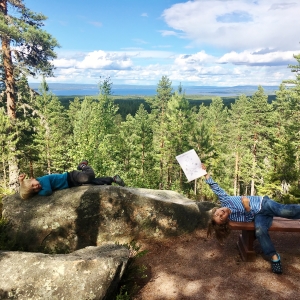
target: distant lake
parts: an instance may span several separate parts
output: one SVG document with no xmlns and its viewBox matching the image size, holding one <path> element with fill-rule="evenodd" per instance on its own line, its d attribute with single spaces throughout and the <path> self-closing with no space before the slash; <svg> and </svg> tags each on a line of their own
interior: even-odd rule
<svg viewBox="0 0 300 300">
<path fill-rule="evenodd" d="M 241 86 L 227 87 L 205 86 L 182 86 L 183 90 L 186 95 L 208 95 L 225 97 L 228 96 L 237 96 L 243 94 L 248 96 L 253 94 L 258 90 L 258 86 Z M 53 83 L 49 83 L 48 85 L 51 92 L 57 96 L 93 96 L 99 94 L 99 90 L 97 85 L 89 84 L 69 84 Z M 152 96 L 157 94 L 156 90 L 158 86 L 132 85 L 112 85 L 112 92 L 114 96 Z M 266 94 L 270 95 L 275 94 L 275 91 L 278 90 L 278 86 L 263 86 Z M 38 92 L 40 84 L 36 83 L 29 83 L 31 88 Z M 178 86 L 172 88 L 175 92 L 178 88 Z"/>
</svg>

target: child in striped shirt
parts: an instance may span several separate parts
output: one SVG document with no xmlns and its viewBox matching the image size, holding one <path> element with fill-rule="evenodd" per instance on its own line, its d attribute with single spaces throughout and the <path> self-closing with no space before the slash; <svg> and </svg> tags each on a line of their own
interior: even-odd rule
<svg viewBox="0 0 300 300">
<path fill-rule="evenodd" d="M 272 200 L 267 196 L 230 196 L 207 174 L 205 176 L 206 182 L 218 197 L 221 203 L 221 208 L 214 208 L 212 211 L 211 219 L 208 224 L 208 237 L 214 232 L 218 241 L 222 241 L 230 234 L 229 220 L 237 222 L 250 222 L 254 221 L 256 238 L 257 238 L 265 255 L 270 258 L 273 273 L 282 274 L 282 268 L 280 256 L 276 251 L 269 235 L 268 230 L 272 224 L 273 216 L 291 219 L 300 219 L 300 205 L 296 204 L 290 204 L 286 205 L 278 203 Z M 206 169 L 205 165 L 202 164 L 202 168 Z"/>
</svg>

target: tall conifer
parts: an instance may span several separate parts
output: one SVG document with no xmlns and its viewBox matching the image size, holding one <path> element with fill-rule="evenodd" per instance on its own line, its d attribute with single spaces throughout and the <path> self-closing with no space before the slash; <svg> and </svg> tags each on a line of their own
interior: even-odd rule
<svg viewBox="0 0 300 300">
<path fill-rule="evenodd" d="M 167 162 L 165 156 L 165 146 L 167 130 L 166 113 L 167 105 L 171 98 L 173 93 L 172 83 L 167 76 L 162 76 L 161 80 L 158 82 L 157 89 L 157 93 L 155 97 L 149 103 L 151 107 L 151 113 L 153 118 L 154 132 L 154 143 L 156 150 L 157 159 L 159 162 L 160 175 L 159 177 L 160 179 L 159 188 L 162 189 L 164 188 L 164 179 L 166 175 L 165 172 Z"/>
<path fill-rule="evenodd" d="M 53 50 L 58 44 L 56 40 L 49 34 L 41 29 L 43 22 L 46 18 L 44 15 L 35 13 L 26 8 L 22 0 L 0 0 L 0 34 L 2 50 L 2 57 L 4 76 L 5 91 L 6 97 L 6 112 L 11 121 L 10 131 L 16 130 L 17 108 L 16 83 L 16 78 L 20 73 L 34 75 L 41 73 L 47 76 L 52 74 L 53 66 L 49 61 L 56 56 Z M 17 180 L 19 171 L 18 166 L 18 156 L 12 154 L 9 159 L 9 183 L 11 188 L 17 190 Z M 16 153 L 16 141 L 11 141 L 10 146 L 10 153 Z M 8 14 L 11 8 L 12 14 Z"/>
</svg>

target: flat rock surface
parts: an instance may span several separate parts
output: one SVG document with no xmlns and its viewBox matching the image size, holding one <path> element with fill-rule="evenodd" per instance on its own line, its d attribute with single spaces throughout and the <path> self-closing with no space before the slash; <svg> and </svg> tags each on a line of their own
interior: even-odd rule
<svg viewBox="0 0 300 300">
<path fill-rule="evenodd" d="M 108 244 L 100 247 L 88 247 L 69 254 L 53 254 L 55 255 L 28 252 L 8 251 L 0 251 L 0 268 L 1 272 L 0 283 L 0 299 L 39 300 L 59 300 L 104 299 L 105 296 L 114 294 L 125 269 L 129 255 L 129 251 L 124 247 L 112 244 Z"/>
<path fill-rule="evenodd" d="M 245 262 L 241 261 L 236 244 L 240 231 L 233 231 L 223 247 L 214 238 L 206 239 L 206 230 L 200 229 L 192 233 L 162 240 L 139 240 L 142 249 L 148 249 L 148 254 L 140 258 L 140 262 L 148 267 L 148 278 L 138 293 L 134 296 L 133 300 L 208 300 L 223 299 L 272 300 L 287 299 L 292 300 L 300 299 L 300 233 L 270 232 L 274 245 L 281 256 L 284 274 L 280 275 L 272 273 L 270 263 L 262 257 L 259 244 L 255 240 L 255 250 L 257 254 L 255 262 Z"/>
</svg>

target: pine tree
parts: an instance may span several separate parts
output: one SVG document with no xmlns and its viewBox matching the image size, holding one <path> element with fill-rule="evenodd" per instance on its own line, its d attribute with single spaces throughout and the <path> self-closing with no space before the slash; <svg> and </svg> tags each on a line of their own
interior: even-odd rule
<svg viewBox="0 0 300 300">
<path fill-rule="evenodd" d="M 176 156 L 191 149 L 191 133 L 194 125 L 188 100 L 186 99 L 184 94 L 180 94 L 176 92 L 172 96 L 167 105 L 166 116 L 166 129 L 167 127 L 164 152 L 163 153 L 166 162 L 164 174 L 165 172 L 166 176 L 164 179 L 164 186 L 168 189 L 183 189 L 183 183 L 182 172 L 176 160 Z"/>
<path fill-rule="evenodd" d="M 111 150 L 114 144 L 118 131 L 118 127 L 116 123 L 118 107 L 111 96 L 111 83 L 109 77 L 99 82 L 99 91 L 100 91 L 98 99 L 94 99 L 91 97 L 86 97 L 80 105 L 79 100 L 70 107 L 74 112 L 75 108 L 80 107 L 80 110 L 75 113 L 75 117 L 72 117 L 73 131 L 73 146 L 71 151 L 72 160 L 79 161 L 86 158 L 94 168 L 99 176 L 106 176 L 108 171 L 109 173 L 115 164 L 112 158 L 113 151 Z"/>
<path fill-rule="evenodd" d="M 231 109 L 229 111 L 229 129 L 230 135 L 228 136 L 229 148 L 233 154 L 235 159 L 234 168 L 234 180 L 233 195 L 240 195 L 241 189 L 240 182 L 246 182 L 246 185 L 249 179 L 248 172 L 241 172 L 247 170 L 247 164 L 244 163 L 244 158 L 246 154 L 247 150 L 247 146 L 249 138 L 248 134 L 250 129 L 249 126 L 250 100 L 246 95 L 240 95 L 238 99 L 231 105 Z"/>
<path fill-rule="evenodd" d="M 68 111 L 68 115 L 72 129 L 74 129 L 73 128 L 78 116 L 79 111 L 80 113 L 81 107 L 81 103 L 82 101 L 78 98 L 80 97 L 75 97 L 73 101 L 70 101 Z"/>
<path fill-rule="evenodd" d="M 0 107 L 2 107 L 5 101 L 3 101 L 4 94 L 5 88 L 5 76 L 3 64 L 3 60 L 1 54 L 0 57 Z"/>
<path fill-rule="evenodd" d="M 96 108 L 96 104 L 94 100 L 90 97 L 85 97 L 80 106 L 80 110 L 75 113 L 71 119 L 73 133 L 72 136 L 72 140 L 71 157 L 72 161 L 79 161 L 83 159 L 90 160 L 96 153 L 95 145 L 93 145 L 94 136 L 99 131 L 95 132 L 91 131 L 91 128 L 93 120 L 93 113 Z M 79 103 L 77 102 L 74 104 L 76 108 L 79 108 Z M 73 106 L 69 107 L 75 112 Z"/>
<path fill-rule="evenodd" d="M 300 130 L 300 55 L 294 55 L 294 58 L 298 61 L 298 65 L 290 65 L 291 70 L 296 73 L 296 78 L 292 80 L 284 80 L 276 94 L 276 99 L 273 103 L 275 111 L 274 114 L 275 133 L 273 139 L 272 147 L 274 154 L 272 163 L 273 167 L 268 174 L 269 178 L 268 184 L 263 187 L 263 191 L 270 192 L 268 193 L 279 199 L 285 201 L 292 197 L 290 190 L 293 193 L 299 194 L 298 179 L 300 171 L 300 150 L 299 134 Z"/>
<path fill-rule="evenodd" d="M 294 85 L 294 90 L 296 90 L 299 96 L 300 92 L 300 88 L 299 84 L 300 80 L 300 54 L 296 54 L 298 55 L 293 55 L 296 60 L 297 60 L 298 64 L 288 66 L 291 70 L 291 71 L 296 73 L 296 78 L 292 80 L 286 80 L 282 83 L 288 83 Z"/>
<path fill-rule="evenodd" d="M 166 113 L 167 105 L 171 98 L 173 93 L 172 90 L 172 83 L 167 76 L 162 76 L 162 77 L 157 86 L 157 95 L 149 101 L 148 101 L 151 107 L 151 112 L 153 120 L 153 124 L 154 138 L 154 142 L 157 160 L 159 161 L 160 176 L 159 177 L 159 188 L 163 190 L 164 186 L 165 170 L 167 162 L 164 156 L 165 150 L 165 143 L 167 132 Z"/>
<path fill-rule="evenodd" d="M 251 189 L 250 194 L 253 195 L 255 194 L 255 187 L 256 183 L 262 183 L 264 175 L 268 170 L 271 165 L 266 162 L 269 162 L 272 155 L 271 150 L 270 143 L 270 139 L 273 133 L 272 134 L 273 129 L 272 116 L 273 109 L 272 104 L 268 104 L 268 96 L 264 92 L 263 88 L 259 86 L 257 91 L 253 94 L 250 101 L 249 118 L 250 131 L 249 142 L 248 146 L 250 150 L 252 155 L 251 180 Z"/>
<path fill-rule="evenodd" d="M 210 140 L 210 146 L 214 149 L 213 158 L 210 163 L 212 167 L 214 173 L 214 177 L 226 188 L 232 185 L 224 180 L 228 177 L 223 173 L 228 169 L 229 163 L 228 150 L 227 135 L 231 135 L 228 129 L 228 109 L 224 105 L 223 100 L 219 97 L 214 97 L 211 104 L 207 109 L 204 117 L 206 121 L 205 120 L 205 124 L 209 132 Z"/>
<path fill-rule="evenodd" d="M 9 132 L 10 122 L 8 116 L 7 116 L 3 107 L 0 107 L 0 165 L 0 170 L 3 175 L 0 177 L 2 177 L 2 181 L 0 187 L 5 188 L 7 187 L 8 181 L 8 173 L 7 175 L 8 167 L 8 162 L 9 154 L 8 145 L 10 138 L 7 134 Z"/>
<path fill-rule="evenodd" d="M 119 127 L 119 133 L 114 144 L 115 148 L 114 150 L 118 154 L 114 156 L 118 164 L 117 166 L 122 175 L 128 183 L 134 186 L 138 186 L 148 188 L 157 188 L 158 180 L 159 177 L 153 156 L 153 139 L 152 124 L 150 121 L 149 114 L 145 109 L 142 103 L 134 116 L 127 115 L 126 119 Z"/>
<path fill-rule="evenodd" d="M 16 112 L 17 108 L 16 83 L 16 77 L 25 74 L 37 75 L 39 72 L 47 76 L 52 75 L 53 65 L 48 61 L 56 57 L 53 50 L 58 44 L 56 40 L 49 34 L 41 29 L 43 22 L 46 18 L 44 15 L 35 13 L 26 8 L 22 0 L 0 0 L 0 34 L 2 49 L 2 57 L 6 99 L 6 112 L 11 121 L 10 132 L 15 130 L 17 116 Z M 11 154 L 9 161 L 9 184 L 12 189 L 17 190 L 18 166 L 18 156 Z M 16 153 L 16 141 L 11 141 L 9 148 L 10 153 Z M 12 14 L 8 14 L 8 7 L 12 9 Z"/>
<path fill-rule="evenodd" d="M 56 96 L 49 92 L 49 88 L 44 78 L 39 89 L 40 95 L 36 97 L 35 106 L 37 110 L 37 128 L 35 136 L 35 142 L 39 150 L 39 154 L 40 172 L 45 173 L 59 173 L 65 171 L 69 166 L 69 156 L 68 158 L 70 139 L 69 141 L 70 129 L 69 122 L 67 113 Z"/>
<path fill-rule="evenodd" d="M 34 177 L 33 170 L 33 162 L 38 160 L 39 154 L 39 150 L 34 140 L 36 128 L 36 121 L 37 111 L 35 107 L 35 96 L 30 88 L 26 77 L 23 74 L 20 79 L 19 77 L 16 82 L 17 90 L 17 95 L 18 99 L 17 104 L 17 117 L 16 128 L 18 128 L 18 142 L 16 148 L 20 149 L 19 153 L 21 152 L 19 163 L 19 165 L 22 171 L 27 173 L 32 177 Z"/>
</svg>

